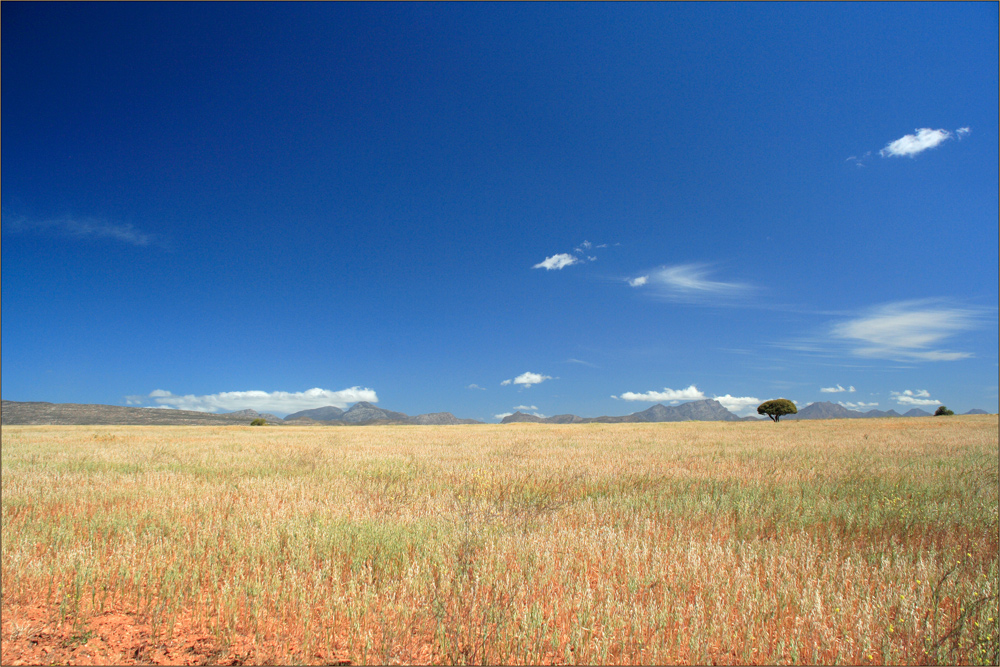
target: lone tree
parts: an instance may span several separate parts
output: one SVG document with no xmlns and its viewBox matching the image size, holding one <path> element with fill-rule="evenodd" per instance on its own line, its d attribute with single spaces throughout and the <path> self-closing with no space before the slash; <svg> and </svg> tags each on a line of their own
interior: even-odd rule
<svg viewBox="0 0 1000 667">
<path fill-rule="evenodd" d="M 250 422 L 251 427 L 252 426 L 260 426 L 267 425 L 267 423 L 265 419 L 261 418 L 257 418 Z"/>
<path fill-rule="evenodd" d="M 934 416 L 945 416 L 954 415 L 953 411 L 942 405 L 935 411 Z"/>
<path fill-rule="evenodd" d="M 797 414 L 797 409 L 794 403 L 787 399 L 775 399 L 763 402 L 757 409 L 758 414 L 764 415 L 768 415 L 774 422 L 778 422 L 781 416 L 789 414 Z"/>
</svg>

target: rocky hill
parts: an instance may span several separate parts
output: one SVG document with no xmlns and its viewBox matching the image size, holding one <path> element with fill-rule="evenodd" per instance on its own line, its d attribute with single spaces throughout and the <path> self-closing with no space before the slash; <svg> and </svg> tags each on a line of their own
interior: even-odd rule
<svg viewBox="0 0 1000 667">
<path fill-rule="evenodd" d="M 324 407 L 304 410 L 290 414 L 285 417 L 285 421 L 289 421 L 304 418 L 319 421 L 328 421 L 340 419 L 345 411 L 334 406 L 326 406 Z"/>
</svg>

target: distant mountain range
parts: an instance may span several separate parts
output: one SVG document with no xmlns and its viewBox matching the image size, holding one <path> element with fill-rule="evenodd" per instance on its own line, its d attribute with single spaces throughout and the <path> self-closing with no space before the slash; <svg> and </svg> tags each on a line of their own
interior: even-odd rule
<svg viewBox="0 0 1000 667">
<path fill-rule="evenodd" d="M 659 404 L 643 411 L 624 416 L 604 416 L 592 418 L 583 418 L 571 414 L 559 415 L 545 418 L 519 412 L 504 417 L 501 423 L 513 423 L 522 422 L 563 424 L 582 423 L 630 423 L 696 421 L 741 421 L 748 420 L 757 421 L 756 417 L 741 418 L 731 412 L 715 399 L 705 399 L 669 407 Z"/>
<path fill-rule="evenodd" d="M 88 404 L 57 404 L 42 402 L 22 402 L 3 400 L 0 406 L 0 423 L 14 425 L 229 425 L 248 424 L 255 419 L 262 418 L 271 424 L 367 425 L 372 424 L 434 425 L 483 424 L 478 420 L 457 418 L 448 411 L 412 416 L 380 408 L 368 402 L 358 402 L 346 411 L 333 406 L 300 411 L 282 418 L 250 409 L 223 414 L 165 409 Z M 543 417 L 519 412 L 506 416 L 501 423 L 505 424 L 522 422 L 560 424 L 593 423 L 639 423 L 693 421 L 760 421 L 756 416 L 738 417 L 716 400 L 706 399 L 673 406 L 655 405 L 643 411 L 623 416 L 606 416 L 585 418 L 570 414 Z M 860 412 L 829 402 L 817 402 L 804 407 L 796 415 L 787 415 L 782 419 L 837 419 L 911 417 L 932 416 L 929 412 L 915 408 L 903 414 L 893 410 Z M 963 413 L 967 415 L 990 414 L 983 410 L 976 409 Z"/>
<path fill-rule="evenodd" d="M 480 424 L 484 422 L 471 419 L 460 419 L 448 412 L 423 414 L 412 417 L 404 413 L 391 411 L 380 408 L 368 402 L 358 402 L 346 411 L 331 406 L 301 411 L 287 415 L 282 423 L 289 424 L 312 423 L 322 423 L 334 425 L 379 424 L 444 425 L 471 424 Z"/>
<path fill-rule="evenodd" d="M 887 411 L 873 410 L 862 412 L 846 408 L 841 405 L 830 402 L 817 402 L 804 407 L 796 414 L 783 416 L 783 419 L 844 419 L 867 418 L 916 417 L 924 417 L 933 416 L 933 413 L 918 408 L 914 408 L 901 414 L 891 409 Z M 973 409 L 963 413 L 967 415 L 990 414 L 983 410 Z"/>
<path fill-rule="evenodd" d="M 343 425 L 388 424 L 443 425 L 484 423 L 470 419 L 460 419 L 447 412 L 424 414 L 411 417 L 403 413 L 385 410 L 366 402 L 358 402 L 347 411 L 331 406 L 289 414 L 284 420 L 270 413 L 260 413 L 251 409 L 222 414 L 180 410 L 88 404 L 57 404 L 42 402 L 20 402 L 3 400 L 0 406 L 0 423 L 14 425 L 225 425 L 248 424 L 255 419 L 263 418 L 270 424 L 318 424 Z"/>
<path fill-rule="evenodd" d="M 739 417 L 728 410 L 713 398 L 685 403 L 670 407 L 658 404 L 644 411 L 616 417 L 606 416 L 591 418 L 583 418 L 570 414 L 559 415 L 545 418 L 519 412 L 506 416 L 501 423 L 516 423 L 521 422 L 562 424 L 583 423 L 629 423 L 695 421 L 759 421 L 766 418 L 753 416 Z M 846 408 L 838 404 L 827 402 L 819 402 L 811 404 L 792 415 L 786 415 L 781 419 L 836 419 L 910 417 L 933 416 L 930 412 L 915 408 L 901 414 L 893 410 L 884 411 L 872 410 L 864 413 Z M 990 414 L 982 410 L 974 409 L 964 414 Z"/>
</svg>

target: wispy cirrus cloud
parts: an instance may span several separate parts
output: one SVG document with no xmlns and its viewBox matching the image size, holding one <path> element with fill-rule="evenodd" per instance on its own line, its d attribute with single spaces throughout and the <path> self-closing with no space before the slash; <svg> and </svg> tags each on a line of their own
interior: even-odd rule
<svg viewBox="0 0 1000 667">
<path fill-rule="evenodd" d="M 537 373 L 530 372 L 526 372 L 512 379 L 508 379 L 501 382 L 501 386 L 507 386 L 513 384 L 522 385 L 526 388 L 544 381 L 554 379 L 553 377 Z"/>
<path fill-rule="evenodd" d="M 129 404 L 153 403 L 152 407 L 162 407 L 203 412 L 235 411 L 249 408 L 261 412 L 270 412 L 280 414 L 287 414 L 302 410 L 330 406 L 344 408 L 349 404 L 364 401 L 374 403 L 379 400 L 374 390 L 357 386 L 337 391 L 315 388 L 300 392 L 287 392 L 281 391 L 267 392 L 258 390 L 223 392 L 206 395 L 176 395 L 169 391 L 158 389 L 145 396 L 129 396 L 125 398 Z"/>
<path fill-rule="evenodd" d="M 941 344 L 961 333 L 977 328 L 981 322 L 982 310 L 952 306 L 940 300 L 928 299 L 886 304 L 875 308 L 862 316 L 834 324 L 831 328 L 832 340 L 849 344 L 851 353 L 857 356 L 913 361 L 953 361 L 971 357 L 972 353 L 939 348 Z"/>
<path fill-rule="evenodd" d="M 142 231 L 129 223 L 117 224 L 95 218 L 83 218 L 67 217 L 39 220 L 34 220 L 15 216 L 6 221 L 5 231 L 12 233 L 25 233 L 44 234 L 71 239 L 111 240 L 138 247 L 165 246 L 162 238 L 158 235 Z"/>
<path fill-rule="evenodd" d="M 626 280 L 631 287 L 647 290 L 656 296 L 676 301 L 696 302 L 715 301 L 746 295 L 753 290 L 749 285 L 712 279 L 711 265 L 700 263 L 689 263 L 662 267 L 647 273 Z"/>
<path fill-rule="evenodd" d="M 653 390 L 641 393 L 631 392 L 625 392 L 618 396 L 611 397 L 618 400 L 656 402 L 674 402 L 704 399 L 706 395 L 694 385 L 690 385 L 688 388 L 676 390 L 664 387 L 663 391 L 657 391 Z"/>
<path fill-rule="evenodd" d="M 902 392 L 890 392 L 891 396 L 901 405 L 914 406 L 919 406 L 940 405 L 940 401 L 931 398 L 928 390 L 911 390 L 907 389 Z"/>
<path fill-rule="evenodd" d="M 850 386 L 846 389 L 838 384 L 833 387 L 820 388 L 821 393 L 838 393 L 845 392 L 852 393 L 856 391 L 855 386 Z"/>
</svg>

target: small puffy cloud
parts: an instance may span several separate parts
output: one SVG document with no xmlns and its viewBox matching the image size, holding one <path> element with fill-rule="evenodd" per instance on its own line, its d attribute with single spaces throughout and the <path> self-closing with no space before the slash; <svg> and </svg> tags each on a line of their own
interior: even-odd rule
<svg viewBox="0 0 1000 667">
<path fill-rule="evenodd" d="M 821 393 L 838 393 L 845 392 L 852 393 L 856 391 L 855 386 L 850 386 L 846 389 L 838 384 L 833 387 L 820 388 Z"/>
<path fill-rule="evenodd" d="M 467 389 L 478 390 L 487 390 L 483 387 L 481 387 L 476 384 L 471 384 L 466 386 Z"/>
<path fill-rule="evenodd" d="M 940 405 L 940 401 L 930 397 L 929 391 L 925 390 L 905 390 L 902 392 L 890 392 L 899 405 L 918 406 Z"/>
<path fill-rule="evenodd" d="M 666 387 L 663 391 L 648 391 L 644 393 L 625 392 L 619 396 L 613 396 L 611 397 L 620 400 L 635 401 L 660 402 L 664 401 L 673 402 L 704 399 L 705 395 L 694 384 L 685 389 L 675 390 Z"/>
<path fill-rule="evenodd" d="M 961 127 L 956 130 L 956 134 L 958 137 L 960 139 L 966 136 L 971 132 L 971 128 L 967 127 Z"/>
<path fill-rule="evenodd" d="M 520 405 L 512 408 L 517 411 L 536 411 L 538 410 L 537 406 L 532 406 Z"/>
<path fill-rule="evenodd" d="M 538 373 L 529 372 L 525 372 L 513 379 L 508 379 L 501 382 L 502 387 L 512 384 L 522 385 L 526 387 L 529 387 L 535 384 L 539 384 L 544 381 L 554 379 L 552 376 L 543 375 Z"/>
<path fill-rule="evenodd" d="M 728 395 L 713 397 L 728 410 L 739 416 L 748 416 L 756 413 L 756 409 L 763 401 L 755 397 L 736 397 Z"/>
<path fill-rule="evenodd" d="M 912 157 L 924 151 L 935 147 L 952 137 L 952 134 L 946 130 L 940 129 L 921 128 L 915 130 L 916 134 L 908 134 L 888 144 L 878 153 L 883 157 L 898 157 L 905 156 Z"/>
<path fill-rule="evenodd" d="M 504 418 L 513 414 L 512 412 L 506 412 L 494 415 L 494 418 L 498 420 L 503 420 Z"/>
<path fill-rule="evenodd" d="M 938 300 L 920 300 L 888 304 L 873 309 L 866 315 L 833 325 L 831 332 L 832 336 L 855 346 L 851 351 L 858 356 L 921 361 L 952 361 L 972 357 L 971 353 L 937 348 L 945 339 L 978 327 L 982 312 L 977 310 L 952 306 Z"/>
<path fill-rule="evenodd" d="M 300 392 L 286 392 L 244 391 L 224 392 L 207 395 L 175 395 L 168 391 L 159 389 L 153 391 L 148 396 L 157 407 L 165 407 L 203 412 L 234 411 L 250 408 L 262 412 L 286 414 L 302 410 L 330 406 L 345 408 L 348 404 L 364 401 L 375 403 L 378 399 L 375 390 L 357 386 L 337 391 L 315 388 Z"/>
<path fill-rule="evenodd" d="M 879 406 L 878 402 L 864 403 L 866 402 L 837 402 L 842 406 L 849 409 L 854 410 L 865 410 L 873 408 Z"/>
<path fill-rule="evenodd" d="M 748 285 L 714 280 L 710 278 L 711 270 L 709 265 L 692 263 L 680 265 L 663 266 L 647 274 L 628 280 L 629 286 L 645 288 L 660 297 L 676 301 L 698 302 L 738 296 L 751 290 Z"/>
<path fill-rule="evenodd" d="M 560 253 L 547 258 L 543 261 L 531 267 L 536 269 L 541 268 L 548 270 L 556 270 L 561 269 L 567 266 L 573 265 L 582 262 L 578 258 L 567 253 Z"/>
</svg>

